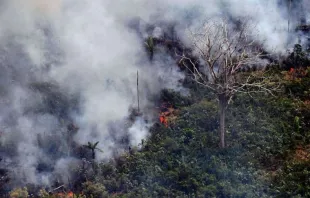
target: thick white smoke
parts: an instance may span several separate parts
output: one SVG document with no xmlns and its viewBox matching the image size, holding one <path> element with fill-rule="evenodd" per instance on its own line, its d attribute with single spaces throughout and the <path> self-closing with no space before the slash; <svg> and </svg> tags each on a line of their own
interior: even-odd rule
<svg viewBox="0 0 310 198">
<path fill-rule="evenodd" d="M 256 23 L 260 41 L 264 42 L 265 49 L 283 52 L 288 42 L 295 43 L 289 39 L 285 7 L 279 7 L 277 1 L 263 0 L 168 0 L 59 0 L 55 1 L 43 0 L 3 0 L 0 4 L 0 64 L 1 68 L 0 89 L 1 100 L 0 107 L 0 146 L 3 157 L 0 168 L 9 168 L 12 173 L 12 185 L 29 183 L 49 185 L 55 175 L 62 175 L 61 181 L 66 182 L 66 177 L 70 177 L 67 167 L 76 163 L 70 147 L 72 142 L 82 145 L 91 142 L 100 141 L 98 146 L 105 152 L 96 154 L 99 160 L 111 157 L 121 147 L 119 142 L 127 133 L 130 145 L 137 146 L 148 134 L 148 129 L 152 123 L 152 104 L 148 101 L 152 95 L 158 95 L 160 90 L 166 87 L 178 90 L 183 90 L 178 80 L 184 78 L 172 59 L 162 54 L 154 56 L 154 60 L 151 64 L 144 49 L 143 40 L 149 35 L 145 23 L 154 24 L 158 26 L 151 35 L 162 36 L 161 22 L 177 24 L 177 35 L 186 44 L 185 30 L 198 24 L 204 20 L 216 15 L 224 15 L 232 18 L 249 17 Z M 136 118 L 130 123 L 127 119 L 130 113 L 129 109 L 137 106 L 136 85 L 136 74 L 139 70 L 141 110 L 145 116 Z M 68 134 L 66 126 L 69 119 L 80 128 L 75 135 Z M 138 19 L 138 30 L 129 27 L 130 21 Z M 141 32 L 142 38 L 136 32 Z"/>
</svg>

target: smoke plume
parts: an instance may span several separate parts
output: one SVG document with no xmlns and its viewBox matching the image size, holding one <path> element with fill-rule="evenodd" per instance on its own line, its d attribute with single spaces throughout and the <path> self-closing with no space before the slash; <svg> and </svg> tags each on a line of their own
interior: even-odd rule
<svg viewBox="0 0 310 198">
<path fill-rule="evenodd" d="M 78 164 L 79 154 L 75 150 L 88 142 L 99 142 L 98 147 L 105 152 L 96 154 L 97 160 L 107 159 L 127 148 L 123 145 L 136 146 L 148 136 L 148 130 L 154 121 L 154 106 L 151 101 L 164 87 L 186 93 L 179 80 L 183 79 L 184 74 L 180 72 L 174 60 L 162 51 L 156 53 L 153 60 L 149 60 L 144 41 L 147 37 L 177 37 L 185 44 L 190 42 L 185 33 L 188 28 L 196 27 L 206 19 L 217 16 L 224 16 L 233 21 L 240 18 L 250 18 L 257 27 L 258 40 L 262 42 L 266 50 L 283 53 L 287 47 L 296 42 L 293 31 L 288 32 L 288 13 L 287 6 L 276 1 L 264 0 L 248 0 L 244 1 L 234 0 L 116 0 L 53 0 L 1 0 L 0 5 L 0 65 L 1 69 L 0 88 L 0 141 L 1 155 L 0 168 L 9 169 L 12 186 L 24 185 L 28 183 L 49 186 L 54 179 L 66 183 L 70 173 L 69 168 Z M 137 71 L 139 71 L 140 109 L 143 116 L 138 116 L 130 120 L 131 109 L 137 108 Z M 291 26 L 297 23 L 298 5 L 292 6 Z M 172 23 L 174 32 L 169 34 L 168 28 Z M 304 1 L 304 6 L 309 2 Z"/>
</svg>

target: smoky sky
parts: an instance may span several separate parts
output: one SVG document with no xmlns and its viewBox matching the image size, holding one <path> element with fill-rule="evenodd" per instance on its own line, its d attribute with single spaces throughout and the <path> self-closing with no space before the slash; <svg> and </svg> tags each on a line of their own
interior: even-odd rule
<svg viewBox="0 0 310 198">
<path fill-rule="evenodd" d="M 186 90 L 180 82 L 185 75 L 179 70 L 174 60 L 163 52 L 155 54 L 153 62 L 149 61 L 145 48 L 144 40 L 149 36 L 162 37 L 169 24 L 174 24 L 174 33 L 185 45 L 191 42 L 186 35 L 186 29 L 199 26 L 202 21 L 217 16 L 224 16 L 231 19 L 250 18 L 256 26 L 256 39 L 262 43 L 266 49 L 281 54 L 296 41 L 294 34 L 287 31 L 289 13 L 286 5 L 274 0 L 125 0 L 59 0 L 55 1 L 41 0 L 0 0 L 0 7 L 0 131 L 0 153 L 3 159 L 0 163 L 0 167 L 10 170 L 12 186 L 30 183 L 49 186 L 54 178 L 61 175 L 60 180 L 64 183 L 70 175 L 69 168 L 77 164 L 77 158 L 73 154 L 72 147 L 98 141 L 98 147 L 105 151 L 97 153 L 97 160 L 108 159 L 117 151 L 123 151 L 122 138 L 127 137 L 128 145 L 135 146 L 148 136 L 148 130 L 155 119 L 152 98 L 157 96 L 163 88 L 173 89 L 186 94 Z M 141 116 L 129 122 L 130 109 L 137 107 L 136 75 L 139 70 Z M 299 6 L 294 4 L 291 14 L 292 25 L 298 24 L 298 12 Z M 75 134 L 69 134 L 66 126 L 73 122 L 79 129 Z M 308 1 L 299 1 L 304 6 L 309 5 Z M 151 31 L 147 28 L 150 24 L 156 26 Z M 130 24 L 135 21 L 134 27 Z M 305 18 L 310 17 L 305 13 Z"/>
</svg>

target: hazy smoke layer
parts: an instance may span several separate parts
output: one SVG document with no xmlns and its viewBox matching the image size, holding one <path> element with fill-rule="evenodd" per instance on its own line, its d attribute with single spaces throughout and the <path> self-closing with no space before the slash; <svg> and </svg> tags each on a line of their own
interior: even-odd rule
<svg viewBox="0 0 310 198">
<path fill-rule="evenodd" d="M 0 65 L 1 69 L 0 88 L 1 99 L 0 108 L 0 153 L 3 160 L 0 163 L 0 168 L 9 168 L 12 175 L 12 185 L 21 185 L 28 183 L 48 185 L 56 176 L 62 182 L 66 182 L 69 176 L 68 167 L 76 163 L 77 155 L 73 149 L 89 142 L 99 141 L 99 146 L 105 153 L 98 153 L 97 159 L 110 158 L 116 151 L 124 149 L 124 141 L 130 145 L 137 146 L 143 138 L 146 138 L 153 119 L 152 105 L 149 101 L 165 87 L 183 91 L 179 80 L 184 78 L 171 58 L 161 53 L 154 56 L 154 60 L 150 62 L 144 48 L 144 39 L 150 35 L 161 37 L 165 28 L 164 24 L 175 24 L 176 35 L 186 44 L 185 29 L 199 25 L 204 20 L 214 16 L 224 15 L 232 20 L 242 17 L 250 17 L 257 26 L 258 38 L 264 45 L 267 50 L 284 51 L 287 44 L 295 42 L 287 31 L 288 27 L 286 6 L 274 0 L 156 0 L 44 0 L 1 0 L 0 5 Z M 141 110 L 144 116 L 129 120 L 130 109 L 137 106 L 136 85 L 136 74 L 139 69 Z M 67 126 L 73 122 L 80 129 L 71 133 Z M 157 26 L 151 33 L 147 29 L 148 23 Z M 295 11 L 292 19 L 298 18 Z M 135 28 L 130 26 L 135 20 Z M 293 6 L 294 12 L 299 6 Z M 293 20 L 291 24 L 297 24 Z"/>
</svg>

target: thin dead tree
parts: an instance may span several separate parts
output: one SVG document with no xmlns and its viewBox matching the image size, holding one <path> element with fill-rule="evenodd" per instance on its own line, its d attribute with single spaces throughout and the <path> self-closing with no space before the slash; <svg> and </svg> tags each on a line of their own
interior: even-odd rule
<svg viewBox="0 0 310 198">
<path fill-rule="evenodd" d="M 290 25 L 291 15 L 291 11 L 292 1 L 290 0 L 288 0 L 287 5 L 288 3 L 288 34 L 290 31 Z"/>
<path fill-rule="evenodd" d="M 263 52 L 251 35 L 251 30 L 249 24 L 242 22 L 237 25 L 231 25 L 224 19 L 217 19 L 213 20 L 209 20 L 197 31 L 189 31 L 189 36 L 192 44 L 191 48 L 196 61 L 184 54 L 180 56 L 180 63 L 184 65 L 190 72 L 192 77 L 195 82 L 212 91 L 216 94 L 219 106 L 220 124 L 220 147 L 225 148 L 225 120 L 227 107 L 231 100 L 233 95 L 238 92 L 246 93 L 259 92 L 266 92 L 271 94 L 279 87 L 275 86 L 270 86 L 270 77 L 264 75 L 264 68 L 261 57 Z M 243 69 L 255 67 L 260 71 L 252 72 L 241 72 Z"/>
<path fill-rule="evenodd" d="M 139 115 L 140 111 L 140 99 L 139 94 L 140 96 L 139 91 L 139 74 L 137 70 L 137 101 L 138 105 L 137 103 L 138 106 L 137 107 L 138 109 L 137 110 Z"/>
</svg>

